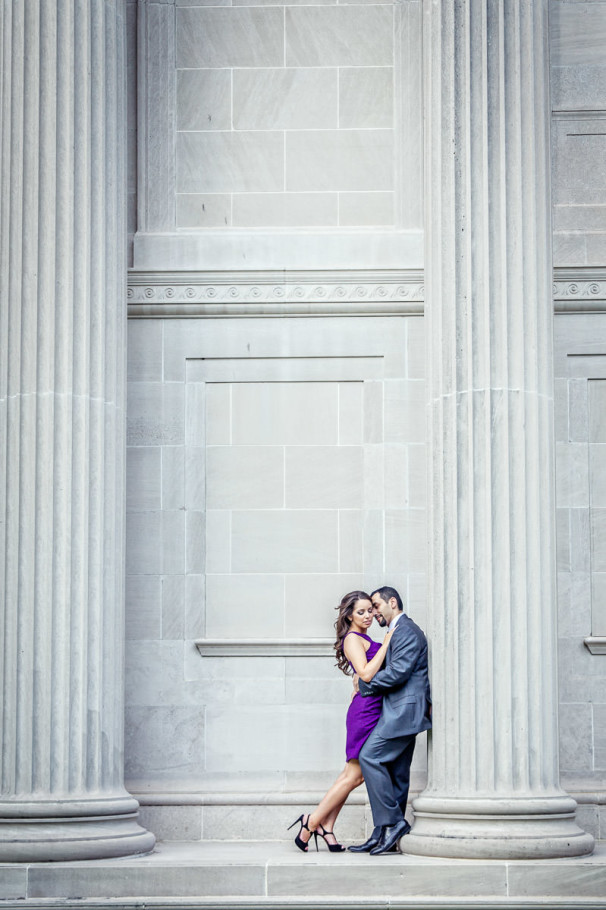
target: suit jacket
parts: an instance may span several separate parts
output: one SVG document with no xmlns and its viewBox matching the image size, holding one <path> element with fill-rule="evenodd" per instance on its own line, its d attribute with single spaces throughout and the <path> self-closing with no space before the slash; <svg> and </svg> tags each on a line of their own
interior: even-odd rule
<svg viewBox="0 0 606 910">
<path fill-rule="evenodd" d="M 378 671 L 369 683 L 359 680 L 359 689 L 361 696 L 383 695 L 382 713 L 375 729 L 385 739 L 418 733 L 431 728 L 430 708 L 431 702 L 428 674 L 428 655 L 426 638 L 423 631 L 404 613 L 397 623 L 388 647 L 384 667 Z"/>
</svg>

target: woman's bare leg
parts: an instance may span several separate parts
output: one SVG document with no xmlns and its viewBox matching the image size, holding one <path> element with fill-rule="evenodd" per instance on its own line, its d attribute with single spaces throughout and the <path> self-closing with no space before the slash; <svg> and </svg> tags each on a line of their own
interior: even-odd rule
<svg viewBox="0 0 606 910">
<path fill-rule="evenodd" d="M 344 769 L 313 812 L 309 815 L 308 825 L 312 832 L 320 824 L 331 832 L 342 807 L 350 793 L 363 782 L 363 777 L 359 763 L 357 759 L 352 759 L 346 765 Z"/>
<path fill-rule="evenodd" d="M 310 840 L 312 834 L 319 824 L 332 831 L 338 815 L 350 792 L 363 782 L 363 777 L 359 763 L 357 759 L 352 759 L 346 765 L 344 769 L 322 799 L 314 811 L 304 818 L 310 830 L 303 828 L 300 834 L 301 839 L 306 843 Z"/>
</svg>

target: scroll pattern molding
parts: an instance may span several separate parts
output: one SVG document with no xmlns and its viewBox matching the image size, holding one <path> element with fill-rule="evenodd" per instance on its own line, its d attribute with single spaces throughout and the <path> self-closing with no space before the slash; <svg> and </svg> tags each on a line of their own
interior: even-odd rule
<svg viewBox="0 0 606 910">
<path fill-rule="evenodd" d="M 556 312 L 606 312 L 606 268 L 593 268 L 589 269 L 571 268 L 567 269 L 562 268 L 554 270 L 554 283 L 553 287 L 554 307 Z"/>
<path fill-rule="evenodd" d="M 195 272 L 130 272 L 127 296 L 129 317 L 246 315 L 328 315 L 336 313 L 422 315 L 424 296 L 423 274 L 420 270 L 382 271 L 359 271 L 306 272 L 231 272 L 227 273 Z M 555 270 L 553 288 L 554 308 L 557 313 L 592 312 L 606 312 L 606 268 L 560 268 Z"/>
<path fill-rule="evenodd" d="M 270 313 L 296 315 L 314 313 L 359 312 L 367 308 L 374 315 L 385 312 L 421 314 L 424 293 L 422 272 L 416 271 L 348 272 L 184 273 L 131 272 L 127 297 L 130 316 L 209 315 L 266 315 Z"/>
</svg>

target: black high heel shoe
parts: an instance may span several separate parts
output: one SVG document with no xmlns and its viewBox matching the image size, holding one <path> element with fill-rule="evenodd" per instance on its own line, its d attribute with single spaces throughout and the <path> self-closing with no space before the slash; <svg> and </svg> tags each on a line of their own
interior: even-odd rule
<svg viewBox="0 0 606 910">
<path fill-rule="evenodd" d="M 318 851 L 317 839 L 317 835 L 315 831 L 313 832 L 308 828 L 309 814 L 307 817 L 307 822 L 304 821 L 304 816 L 303 814 L 293 822 L 287 829 L 288 831 L 298 823 L 300 823 L 300 827 L 299 831 L 295 837 L 294 841 L 297 847 L 304 852 L 308 852 L 308 847 L 309 841 L 307 842 L 303 841 L 300 836 L 303 829 L 310 831 L 310 841 L 312 833 L 315 837 L 316 849 Z"/>
<path fill-rule="evenodd" d="M 328 831 L 321 825 L 318 825 L 317 829 L 313 833 L 316 838 L 316 848 L 317 846 L 317 836 L 321 837 L 325 842 L 330 852 L 345 852 L 346 847 L 337 842 L 333 844 L 329 843 L 326 836 L 335 836 L 334 832 Z"/>
</svg>

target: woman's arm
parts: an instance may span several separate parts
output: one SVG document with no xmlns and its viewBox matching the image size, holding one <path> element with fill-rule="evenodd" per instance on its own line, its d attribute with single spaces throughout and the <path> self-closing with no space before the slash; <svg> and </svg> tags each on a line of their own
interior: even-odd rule
<svg viewBox="0 0 606 910">
<path fill-rule="evenodd" d="M 384 660 L 389 642 L 394 631 L 387 633 L 381 647 L 374 657 L 369 661 L 367 661 L 366 654 L 366 650 L 359 636 L 351 634 L 346 637 L 343 646 L 344 653 L 353 666 L 356 673 L 361 679 L 367 682 L 371 680 L 381 667 Z"/>
</svg>

